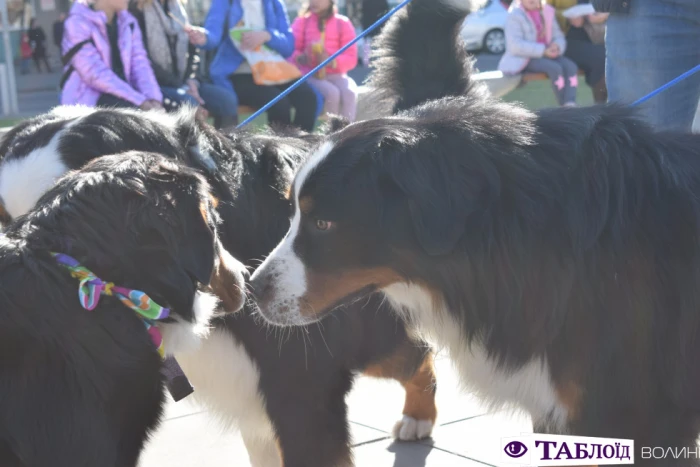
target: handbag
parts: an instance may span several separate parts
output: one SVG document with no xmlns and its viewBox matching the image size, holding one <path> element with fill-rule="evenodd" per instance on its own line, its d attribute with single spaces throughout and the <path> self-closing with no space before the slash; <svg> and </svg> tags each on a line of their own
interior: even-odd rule
<svg viewBox="0 0 700 467">
<path fill-rule="evenodd" d="M 278 53 L 266 45 L 263 45 L 254 50 L 243 50 L 241 47 L 241 40 L 244 32 L 252 31 L 252 29 L 240 26 L 229 29 L 229 36 L 236 47 L 246 60 L 250 66 L 254 82 L 258 85 L 273 85 L 284 84 L 296 80 L 302 76 L 300 70 L 293 64 L 289 62 Z"/>
</svg>

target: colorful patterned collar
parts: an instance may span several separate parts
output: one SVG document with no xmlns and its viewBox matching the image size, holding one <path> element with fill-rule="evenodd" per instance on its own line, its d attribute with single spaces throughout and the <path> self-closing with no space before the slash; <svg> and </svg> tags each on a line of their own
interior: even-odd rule
<svg viewBox="0 0 700 467">
<path fill-rule="evenodd" d="M 151 338 L 161 357 L 164 357 L 164 348 L 162 336 L 159 329 L 153 325 L 153 321 L 169 317 L 170 310 L 155 303 L 148 295 L 141 291 L 116 286 L 111 282 L 104 282 L 88 269 L 80 265 L 78 261 L 71 257 L 60 253 L 51 253 L 57 263 L 70 271 L 72 276 L 80 280 L 79 289 L 79 299 L 82 306 L 88 310 L 92 310 L 98 305 L 101 295 L 115 296 L 126 306 L 136 312 L 142 319 Z"/>
</svg>

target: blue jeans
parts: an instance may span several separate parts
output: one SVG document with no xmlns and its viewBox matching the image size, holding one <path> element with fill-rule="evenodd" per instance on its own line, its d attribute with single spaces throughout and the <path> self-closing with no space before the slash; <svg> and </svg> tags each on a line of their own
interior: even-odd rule
<svg viewBox="0 0 700 467">
<path fill-rule="evenodd" d="M 606 44 L 606 73 L 609 101 L 633 102 L 694 67 L 700 63 L 700 0 L 634 0 L 627 15 L 610 15 L 607 25 Z M 700 96 L 700 72 L 645 102 L 641 107 L 649 121 L 658 129 L 669 129 L 690 131 Z"/>
<path fill-rule="evenodd" d="M 235 93 L 225 88 L 208 83 L 200 83 L 199 94 L 205 103 L 204 107 L 215 117 L 237 117 L 238 105 L 238 99 Z M 166 108 L 171 106 L 167 101 L 175 102 L 175 107 L 188 103 L 194 106 L 199 105 L 195 98 L 188 94 L 176 88 L 166 87 L 161 87 Z"/>
</svg>

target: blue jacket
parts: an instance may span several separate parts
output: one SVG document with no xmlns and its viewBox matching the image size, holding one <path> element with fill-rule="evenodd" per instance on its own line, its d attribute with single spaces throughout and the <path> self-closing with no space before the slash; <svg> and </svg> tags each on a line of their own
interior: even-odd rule
<svg viewBox="0 0 700 467">
<path fill-rule="evenodd" d="M 207 31 L 207 42 L 203 49 L 218 49 L 210 66 L 209 74 L 213 83 L 234 91 L 233 86 L 228 77 L 238 69 L 244 58 L 230 39 L 228 33 L 229 29 L 237 24 L 243 18 L 243 11 L 240 0 L 213 0 L 204 26 Z M 265 17 L 266 29 L 271 34 L 271 40 L 267 42 L 268 46 L 287 59 L 294 52 L 294 38 L 290 26 L 285 6 L 282 0 L 260 0 L 263 4 Z"/>
</svg>

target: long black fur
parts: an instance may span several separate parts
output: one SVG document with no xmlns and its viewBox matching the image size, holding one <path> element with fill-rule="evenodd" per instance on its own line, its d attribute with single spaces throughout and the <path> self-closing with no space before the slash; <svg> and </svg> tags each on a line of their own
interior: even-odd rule
<svg viewBox="0 0 700 467">
<path fill-rule="evenodd" d="M 303 231 L 294 241 L 308 270 L 333 272 L 391 268 L 404 281 L 429 289 L 460 326 L 462 349 L 479 344 L 506 375 L 539 358 L 546 362 L 555 388 L 573 393 L 566 426 L 553 428 L 550 420 L 533 413 L 536 430 L 563 429 L 573 435 L 635 439 L 637 465 L 699 465 L 696 458 L 643 460 L 641 447 L 694 448 L 700 429 L 700 368 L 695 361 L 700 349 L 700 135 L 656 132 L 630 107 L 620 104 L 574 109 L 549 109 L 534 113 L 497 101 L 467 87 L 467 95 L 428 102 L 393 117 L 356 123 L 329 137 L 334 149 L 306 180 L 298 196 L 312 198 L 314 208 L 307 216 L 337 223 L 327 234 Z M 387 68 L 386 81 L 406 79 L 404 67 Z M 465 70 L 469 65 L 456 53 Z"/>
<path fill-rule="evenodd" d="M 78 298 L 78 281 L 49 255 L 51 251 L 69 254 L 102 278 L 118 285 L 145 291 L 157 303 L 171 308 L 171 316 L 191 322 L 195 292 L 212 279 L 220 246 L 214 222 L 218 218 L 210 202 L 209 186 L 199 174 L 155 154 L 132 153 L 96 159 L 79 172 L 67 175 L 44 195 L 34 210 L 7 228 L 0 240 L 0 447 L 0 466 L 16 467 L 135 466 L 148 433 L 157 426 L 164 401 L 160 359 L 140 318 L 116 298 L 103 296 L 94 312 L 83 309 Z M 201 214 L 208 212 L 209 222 Z"/>
<path fill-rule="evenodd" d="M 158 152 L 198 170 L 205 175 L 219 201 L 217 212 L 223 221 L 218 229 L 222 244 L 238 259 L 253 268 L 271 251 L 288 230 L 291 207 L 286 194 L 298 165 L 324 137 L 285 129 L 271 129 L 263 133 L 238 131 L 225 136 L 197 122 L 186 111 L 163 122 L 138 112 L 105 109 L 93 111 L 78 118 L 65 116 L 60 112 L 47 114 L 17 125 L 0 143 L 0 154 L 5 162 L 24 157 L 34 149 L 45 147 L 57 133 L 61 132 L 58 152 L 66 167 L 75 168 L 98 156 L 136 149 Z M 402 321 L 390 313 L 379 295 L 332 314 L 319 325 L 279 335 L 264 324 L 253 307 L 221 319 L 216 325 L 242 344 L 260 370 L 260 390 L 279 442 L 285 466 L 341 466 L 350 463 L 350 442 L 344 397 L 350 390 L 355 373 L 388 360 L 398 364 L 389 375 L 406 382 L 431 357 L 427 343 L 409 336 Z M 391 36 L 401 36 L 402 47 L 388 47 L 383 58 L 389 62 L 393 56 L 411 70 L 423 70 L 414 80 L 403 80 L 399 95 L 403 101 L 417 104 L 427 99 L 462 93 L 474 87 L 448 54 L 456 50 L 457 30 L 467 10 L 454 11 L 425 0 L 415 0 L 412 8 L 393 21 L 398 24 L 384 32 L 386 44 L 392 43 Z M 447 68 L 437 73 L 424 73 L 437 50 L 447 56 Z M 324 132 L 331 133 L 342 129 L 348 122 L 332 118 Z M 379 77 L 375 83 L 382 90 L 396 84 Z M 434 404 L 434 385 L 423 392 L 430 404 Z"/>
</svg>

